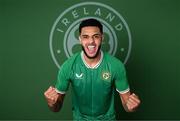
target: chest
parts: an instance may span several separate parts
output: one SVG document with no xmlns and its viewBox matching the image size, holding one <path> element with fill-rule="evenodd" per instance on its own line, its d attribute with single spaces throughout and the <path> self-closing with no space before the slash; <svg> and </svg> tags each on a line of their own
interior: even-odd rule
<svg viewBox="0 0 180 121">
<path fill-rule="evenodd" d="M 104 94 L 104 90 L 106 92 L 110 92 L 112 90 L 113 84 L 113 73 L 110 68 L 109 68 L 105 66 L 101 66 L 95 69 L 86 68 L 82 66 L 78 66 L 72 70 L 71 77 L 70 76 L 72 86 L 76 92 L 80 93 L 81 92 L 86 92 L 86 93 L 90 91 L 90 92 L 99 93 L 101 94 L 103 92 Z"/>
</svg>

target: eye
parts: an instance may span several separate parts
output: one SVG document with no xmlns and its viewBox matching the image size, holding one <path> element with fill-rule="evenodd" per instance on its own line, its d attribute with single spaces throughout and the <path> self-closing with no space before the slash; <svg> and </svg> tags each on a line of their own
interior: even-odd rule
<svg viewBox="0 0 180 121">
<path fill-rule="evenodd" d="M 90 37 L 86 35 L 84 35 L 83 34 L 82 39 L 88 39 Z"/>
<path fill-rule="evenodd" d="M 98 35 L 94 35 L 93 38 L 96 39 L 100 39 L 101 37 L 101 36 L 97 34 Z"/>
</svg>

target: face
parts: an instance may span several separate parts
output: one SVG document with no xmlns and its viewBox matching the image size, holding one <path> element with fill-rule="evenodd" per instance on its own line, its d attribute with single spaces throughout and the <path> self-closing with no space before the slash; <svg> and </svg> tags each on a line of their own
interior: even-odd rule
<svg viewBox="0 0 180 121">
<path fill-rule="evenodd" d="M 86 56 L 91 59 L 96 58 L 99 54 L 99 53 L 101 46 L 103 36 L 102 33 L 101 33 L 99 28 L 94 26 L 90 26 L 86 27 L 83 27 L 81 31 L 80 38 L 80 42 L 82 46 L 82 48 Z"/>
</svg>

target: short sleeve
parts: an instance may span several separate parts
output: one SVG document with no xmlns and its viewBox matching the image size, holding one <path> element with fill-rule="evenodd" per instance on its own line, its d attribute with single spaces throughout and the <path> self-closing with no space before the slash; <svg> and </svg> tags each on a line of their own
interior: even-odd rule
<svg viewBox="0 0 180 121">
<path fill-rule="evenodd" d="M 70 82 L 69 75 L 69 71 L 68 66 L 67 68 L 64 64 L 59 71 L 56 84 L 55 87 L 57 92 L 63 94 L 65 94 L 69 87 L 69 80 Z"/>
<path fill-rule="evenodd" d="M 120 63 L 116 66 L 117 68 L 116 67 L 115 78 L 115 83 L 116 89 L 119 93 L 123 94 L 129 91 L 129 86 L 126 75 L 126 71 L 124 65 L 121 63 Z"/>
</svg>

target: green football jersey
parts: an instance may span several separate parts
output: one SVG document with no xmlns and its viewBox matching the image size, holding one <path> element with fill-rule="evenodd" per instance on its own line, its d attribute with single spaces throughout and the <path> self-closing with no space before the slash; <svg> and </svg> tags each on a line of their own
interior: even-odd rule
<svg viewBox="0 0 180 121">
<path fill-rule="evenodd" d="M 124 66 L 121 62 L 121 61 L 112 56 L 107 53 L 105 53 L 101 52 L 101 58 L 99 62 L 93 67 L 89 67 L 87 63 L 86 63 L 84 59 L 83 52 L 76 54 L 69 59 L 62 65 L 60 70 L 58 74 L 58 79 L 55 87 L 57 92 L 63 94 L 67 91 L 70 84 L 71 84 L 72 88 L 72 101 L 73 116 L 74 120 L 115 120 L 114 97 L 114 92 L 115 88 L 119 93 L 124 93 L 129 91 L 129 86 L 127 81 L 126 74 Z"/>
</svg>

